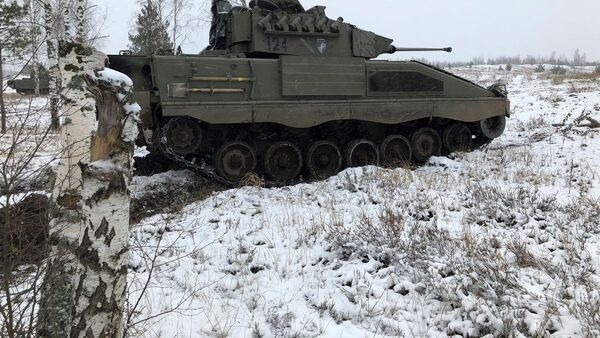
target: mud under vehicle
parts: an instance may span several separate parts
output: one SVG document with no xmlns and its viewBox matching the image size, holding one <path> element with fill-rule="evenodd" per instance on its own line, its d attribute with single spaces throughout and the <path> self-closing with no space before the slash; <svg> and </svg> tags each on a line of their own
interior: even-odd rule
<svg viewBox="0 0 600 338">
<path fill-rule="evenodd" d="M 460 150 L 467 151 L 489 142 L 503 133 L 510 106 L 505 87 L 498 85 L 486 88 L 442 70 L 420 62 L 397 62 L 372 60 L 382 54 L 400 51 L 438 50 L 447 52 L 452 49 L 420 49 L 398 48 L 392 45 L 393 40 L 359 28 L 340 19 L 327 18 L 323 5 L 305 10 L 299 2 L 290 0 L 252 1 L 250 7 L 232 7 L 226 0 L 213 1 L 213 20 L 209 47 L 197 55 L 144 56 L 110 55 L 110 67 L 128 75 L 134 80 L 135 98 L 142 107 L 141 119 L 146 140 L 171 159 L 185 164 L 222 183 L 235 184 L 251 173 L 256 173 L 268 182 L 282 184 L 294 182 L 301 178 L 323 179 L 335 174 L 344 168 L 372 164 L 395 166 L 412 162 L 423 163 L 433 156 Z"/>
</svg>

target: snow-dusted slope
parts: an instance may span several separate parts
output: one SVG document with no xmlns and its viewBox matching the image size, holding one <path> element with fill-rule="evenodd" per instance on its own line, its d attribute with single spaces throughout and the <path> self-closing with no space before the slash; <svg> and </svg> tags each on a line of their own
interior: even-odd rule
<svg viewBox="0 0 600 338">
<path fill-rule="evenodd" d="M 347 170 L 326 181 L 275 189 L 251 187 L 218 192 L 201 201 L 185 206 L 180 212 L 150 217 L 133 227 L 129 307 L 137 309 L 129 323 L 141 322 L 129 332 L 149 337 L 460 337 L 533 337 L 600 337 L 600 130 L 571 126 L 583 113 L 600 120 L 600 83 L 590 78 L 566 79 L 561 83 L 534 72 L 532 67 L 516 67 L 510 74 L 486 66 L 451 70 L 486 85 L 501 77 L 508 82 L 514 112 L 505 135 L 485 149 L 448 158 L 434 158 L 426 165 L 411 171 L 400 169 L 390 170 L 371 167 Z M 134 180 L 135 195 L 193 178 L 190 172 L 174 172 L 171 183 L 167 174 Z M 141 290 L 147 291 L 138 303 Z"/>
</svg>

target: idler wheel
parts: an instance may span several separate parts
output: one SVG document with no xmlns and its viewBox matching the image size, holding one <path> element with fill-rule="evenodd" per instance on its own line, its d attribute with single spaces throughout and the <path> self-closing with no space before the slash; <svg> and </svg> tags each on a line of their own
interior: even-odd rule
<svg viewBox="0 0 600 338">
<path fill-rule="evenodd" d="M 440 135 L 434 129 L 427 127 L 417 129 L 412 135 L 411 138 L 411 146 L 414 160 L 421 162 L 425 162 L 433 156 L 438 156 L 441 154 L 442 146 L 442 141 Z"/>
<path fill-rule="evenodd" d="M 232 182 L 238 182 L 244 178 L 249 173 L 253 172 L 256 168 L 256 155 L 252 147 L 248 144 L 243 142 L 233 141 L 225 144 L 218 150 L 215 156 L 214 163 L 217 173 L 222 177 Z"/>
<path fill-rule="evenodd" d="M 377 165 L 379 162 L 379 152 L 375 144 L 368 140 L 362 139 L 358 139 L 360 140 L 355 140 L 349 143 L 346 150 L 346 163 L 347 167 L 359 167 L 369 165 Z"/>
<path fill-rule="evenodd" d="M 339 172 L 341 168 L 343 160 L 341 152 L 337 145 L 331 142 L 325 141 L 318 141 L 311 145 L 307 153 L 307 165 L 310 175 L 314 178 L 319 180 L 328 178 Z"/>
<path fill-rule="evenodd" d="M 483 120 L 479 123 L 482 134 L 486 137 L 490 139 L 494 139 L 500 137 L 503 133 L 506 127 L 506 116 L 497 116 Z"/>
<path fill-rule="evenodd" d="M 279 182 L 288 182 L 294 179 L 299 175 L 303 165 L 303 160 L 301 151 L 295 144 L 287 142 L 280 142 L 270 146 L 265 155 L 264 165 L 267 175 L 272 179 Z"/>
<path fill-rule="evenodd" d="M 179 155 L 183 156 L 191 154 L 198 150 L 202 141 L 202 130 L 200 125 L 195 119 L 189 118 L 176 118 L 167 122 L 165 135 L 166 137 L 167 147 L 169 148 Z"/>
<path fill-rule="evenodd" d="M 473 136 L 471 131 L 469 127 L 462 123 L 454 123 L 449 125 L 445 128 L 442 136 L 443 144 L 446 150 L 450 153 L 464 151 L 470 151 L 473 147 Z"/>
<path fill-rule="evenodd" d="M 410 141 L 405 137 L 401 135 L 390 135 L 382 141 L 380 148 L 381 160 L 385 165 L 397 167 L 398 166 L 405 166 L 409 164 L 412 157 L 412 153 Z"/>
</svg>

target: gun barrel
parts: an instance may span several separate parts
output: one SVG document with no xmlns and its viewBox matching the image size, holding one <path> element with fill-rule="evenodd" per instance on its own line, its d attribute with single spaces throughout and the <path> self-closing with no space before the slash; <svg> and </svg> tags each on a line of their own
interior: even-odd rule
<svg viewBox="0 0 600 338">
<path fill-rule="evenodd" d="M 416 52 L 437 51 L 442 51 L 450 53 L 453 50 L 452 47 L 442 48 L 399 48 L 392 45 L 391 44 L 387 53 L 392 54 L 396 52 Z"/>
</svg>

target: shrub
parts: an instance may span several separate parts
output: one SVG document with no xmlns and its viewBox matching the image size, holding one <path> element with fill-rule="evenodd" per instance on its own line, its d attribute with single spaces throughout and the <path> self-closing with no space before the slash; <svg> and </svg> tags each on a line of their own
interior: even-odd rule
<svg viewBox="0 0 600 338">
<path fill-rule="evenodd" d="M 506 69 L 506 71 L 510 72 L 510 70 L 511 72 L 513 67 L 512 64 L 507 64 Z"/>
<path fill-rule="evenodd" d="M 600 74 L 600 66 L 598 66 L 595 68 L 595 72 L 596 74 Z"/>
<path fill-rule="evenodd" d="M 545 68 L 544 65 L 539 65 L 535 68 L 535 72 L 538 73 L 540 73 L 545 72 Z"/>
<path fill-rule="evenodd" d="M 555 66 L 550 70 L 551 74 L 556 75 L 566 75 L 567 71 L 567 69 L 561 66 Z"/>
</svg>

